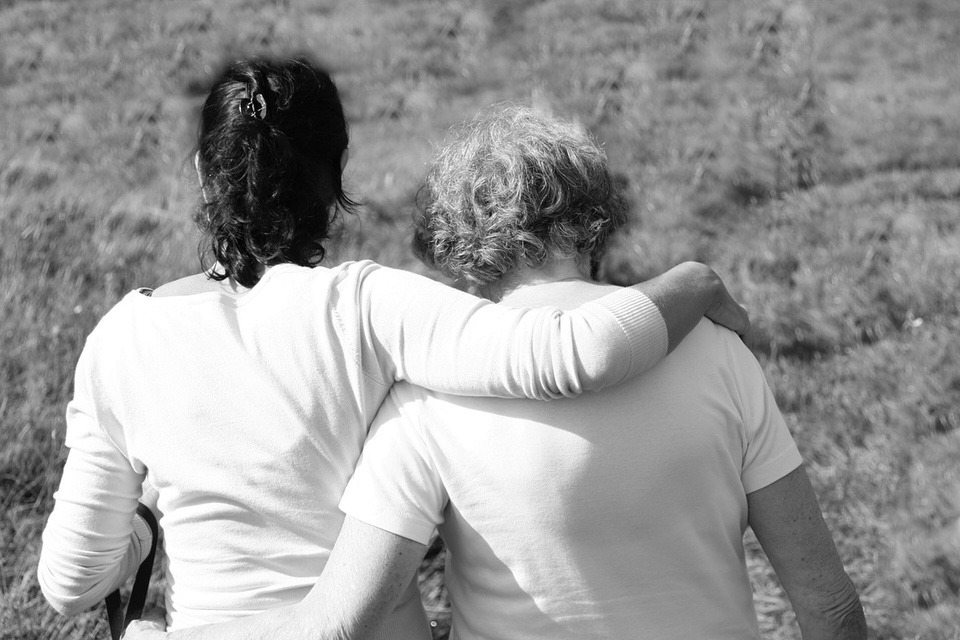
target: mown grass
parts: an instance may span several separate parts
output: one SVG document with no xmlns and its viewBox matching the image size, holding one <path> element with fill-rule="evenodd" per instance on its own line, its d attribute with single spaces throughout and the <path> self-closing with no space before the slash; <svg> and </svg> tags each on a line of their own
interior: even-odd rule
<svg viewBox="0 0 960 640">
<path fill-rule="evenodd" d="M 960 638 L 960 345 L 960 9 L 953 0 L 839 0 L 485 1 L 217 2 L 89 0 L 83 3 L 5 0 L 0 5 L 0 635 L 12 639 L 105 637 L 100 611 L 65 621 L 44 604 L 34 577 L 39 538 L 62 465 L 63 413 L 79 348 L 99 317 L 129 288 L 156 284 L 196 270 L 196 240 L 188 218 L 196 195 L 189 158 L 196 111 L 210 76 L 224 57 L 261 51 L 312 51 L 333 68 L 346 100 L 353 135 L 348 185 L 368 203 L 359 217 L 347 220 L 337 259 L 364 257 L 422 271 L 405 247 L 407 213 L 425 164 L 448 126 L 496 100 L 518 100 L 579 120 L 601 139 L 634 204 L 634 217 L 603 265 L 604 276 L 619 283 L 642 278 L 689 258 L 710 262 L 752 311 L 755 325 L 748 341 L 760 358 L 806 460 L 846 566 L 860 589 L 874 638 Z M 791 610 L 756 542 L 747 534 L 747 549 L 757 608 L 766 638 L 798 638 Z M 437 548 L 423 573 L 442 636 L 445 622 Z"/>
</svg>

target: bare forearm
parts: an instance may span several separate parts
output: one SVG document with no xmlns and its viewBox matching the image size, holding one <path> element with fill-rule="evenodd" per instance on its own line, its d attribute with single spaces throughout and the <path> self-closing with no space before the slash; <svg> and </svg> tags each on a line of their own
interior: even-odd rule
<svg viewBox="0 0 960 640">
<path fill-rule="evenodd" d="M 319 620 L 307 637 L 295 606 L 288 606 L 265 612 L 255 616 L 213 625 L 207 625 L 170 632 L 163 637 L 167 640 L 280 640 L 286 638 L 295 638 L 310 637 L 319 640 L 340 640 L 334 635 L 327 635 L 319 627 Z"/>
<path fill-rule="evenodd" d="M 668 351 L 672 351 L 704 316 L 741 334 L 745 333 L 749 327 L 749 319 L 745 310 L 733 300 L 719 276 L 708 266 L 694 262 L 685 262 L 654 278 L 636 286 L 656 304 L 667 326 L 669 341 Z"/>
<path fill-rule="evenodd" d="M 326 566 L 316 585 L 300 603 L 271 610 L 229 622 L 197 627 L 167 634 L 151 631 L 128 634 L 131 640 L 299 640 L 304 637 L 319 640 L 360 640 L 371 637 L 394 607 L 406 585 L 410 584 L 426 549 L 424 545 L 365 524 L 348 516 Z"/>
<path fill-rule="evenodd" d="M 144 620 L 134 621 L 126 630 L 123 640 L 291 640 L 310 637 L 315 640 L 346 640 L 351 637 L 343 628 L 333 623 L 324 612 L 308 612 L 301 603 L 270 610 L 251 616 L 221 623 L 205 625 L 174 631 L 165 631 L 165 622 L 160 616 L 152 616 L 148 613 Z"/>
<path fill-rule="evenodd" d="M 804 640 L 861 640 L 867 638 L 867 628 L 863 611 L 856 588 L 846 573 L 824 520 L 805 469 L 801 466 L 783 478 L 747 496 L 749 522 L 771 563 L 793 606 Z"/>
</svg>

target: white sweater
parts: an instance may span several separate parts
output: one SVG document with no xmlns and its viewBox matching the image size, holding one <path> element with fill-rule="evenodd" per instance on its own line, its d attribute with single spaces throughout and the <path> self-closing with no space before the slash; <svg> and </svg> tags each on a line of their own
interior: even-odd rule
<svg viewBox="0 0 960 640">
<path fill-rule="evenodd" d="M 106 315 L 88 339 L 77 368 L 74 400 L 68 405 L 66 444 L 70 449 L 54 510 L 45 528 L 38 577 L 46 598 L 60 611 L 69 615 L 94 605 L 134 571 L 143 554 L 131 523 L 145 476 L 158 491 L 168 561 L 166 602 L 171 629 L 220 621 L 299 601 L 318 578 L 344 518 L 336 506 L 356 463 L 370 422 L 393 382 L 403 379 L 439 391 L 463 394 L 539 398 L 566 396 L 616 383 L 657 363 L 666 353 L 666 328 L 655 306 L 641 292 L 628 288 L 572 311 L 515 309 L 494 305 L 422 277 L 360 261 L 331 268 L 273 267 L 251 291 L 237 296 L 216 292 L 153 298 L 132 291 Z"/>
</svg>

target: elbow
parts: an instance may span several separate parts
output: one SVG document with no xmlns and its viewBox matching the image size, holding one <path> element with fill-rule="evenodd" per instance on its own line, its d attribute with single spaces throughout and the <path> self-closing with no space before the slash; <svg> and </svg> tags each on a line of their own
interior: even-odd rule
<svg viewBox="0 0 960 640">
<path fill-rule="evenodd" d="M 326 640 L 362 640 L 367 637 L 356 624 L 356 620 L 346 617 L 334 615 L 328 610 L 319 613 L 306 604 L 306 600 L 290 607 L 285 607 L 275 610 L 275 619 L 271 621 L 264 620 L 269 628 L 283 631 L 276 637 L 303 638 L 322 638 Z"/>
<path fill-rule="evenodd" d="M 850 595 L 846 598 L 838 601 L 826 609 L 827 617 L 831 625 L 836 629 L 837 637 L 852 640 L 865 640 L 868 636 L 868 631 L 864 611 L 858 594 L 851 584 Z"/>
<path fill-rule="evenodd" d="M 81 602 L 75 599 L 52 596 L 47 592 L 44 592 L 45 597 L 52 608 L 61 615 L 67 617 L 75 617 L 93 606 L 85 602 Z"/>
<path fill-rule="evenodd" d="M 42 593 L 50 606 L 61 615 L 68 617 L 73 617 L 92 607 L 98 601 L 92 601 L 83 594 L 72 594 L 67 592 L 62 589 L 61 585 L 53 585 L 48 581 L 41 578 L 39 580 Z"/>
<path fill-rule="evenodd" d="M 852 582 L 847 576 L 844 584 L 839 588 L 826 593 L 821 593 L 816 603 L 805 609 L 797 608 L 798 621 L 802 631 L 807 627 L 829 630 L 829 637 L 845 640 L 866 640 L 868 632 L 864 611 L 858 594 Z"/>
<path fill-rule="evenodd" d="M 98 604 L 101 598 L 96 589 L 87 589 L 82 587 L 79 581 L 73 579 L 67 574 L 52 567 L 49 558 L 42 553 L 37 574 L 40 589 L 45 598 L 52 608 L 62 615 L 69 617 L 75 616 Z"/>
</svg>

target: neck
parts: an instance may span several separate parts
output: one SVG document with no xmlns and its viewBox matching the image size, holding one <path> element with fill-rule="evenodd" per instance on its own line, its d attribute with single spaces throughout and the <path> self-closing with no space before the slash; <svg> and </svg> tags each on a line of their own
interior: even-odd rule
<svg viewBox="0 0 960 640">
<path fill-rule="evenodd" d="M 214 287 L 235 294 L 246 292 L 249 288 L 239 284 L 233 277 L 228 277 L 227 279 L 219 281 L 210 280 Z M 256 271 L 258 280 L 264 276 L 274 265 L 267 265 L 257 264 Z M 209 278 L 210 274 L 216 271 L 223 272 L 225 271 L 220 263 L 216 262 L 205 274 Z"/>
<path fill-rule="evenodd" d="M 584 267 L 587 262 L 585 257 L 580 259 L 572 257 L 560 257 L 552 259 L 542 266 L 537 268 L 523 267 L 505 276 L 498 281 L 489 284 L 481 288 L 482 296 L 492 300 L 498 300 L 520 288 L 568 280 L 588 280 Z"/>
</svg>

